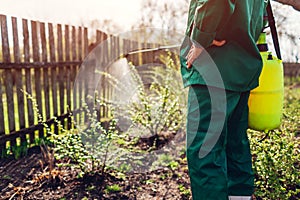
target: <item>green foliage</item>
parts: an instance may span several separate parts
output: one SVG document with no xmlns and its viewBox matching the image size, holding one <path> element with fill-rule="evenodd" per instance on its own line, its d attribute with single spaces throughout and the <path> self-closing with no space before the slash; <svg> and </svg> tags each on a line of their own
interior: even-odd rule
<svg viewBox="0 0 300 200">
<path fill-rule="evenodd" d="M 51 142 L 46 138 L 35 138 L 34 143 L 30 145 L 30 144 L 28 140 L 26 140 L 20 144 L 17 144 L 13 146 L 11 145 L 1 152 L 0 158 L 6 158 L 12 156 L 16 159 L 18 159 L 27 155 L 28 151 L 29 148 L 33 146 L 39 146 L 42 144 L 51 145 Z"/>
<path fill-rule="evenodd" d="M 18 159 L 22 157 L 27 155 L 28 148 L 28 144 L 27 142 L 23 142 L 20 146 L 11 146 L 11 151 L 15 158 L 16 159 Z"/>
<path fill-rule="evenodd" d="M 67 165 L 80 169 L 80 175 L 96 173 L 103 173 L 108 169 L 117 169 L 123 172 L 131 171 L 137 165 L 141 166 L 145 163 L 140 150 L 133 148 L 137 143 L 137 137 L 129 137 L 130 131 L 137 131 L 137 135 L 139 136 L 148 131 L 153 135 L 161 135 L 167 132 L 174 133 L 184 126 L 183 122 L 186 116 L 184 110 L 186 109 L 183 97 L 184 97 L 181 82 L 173 78 L 178 71 L 174 72 L 174 63 L 170 57 L 164 59 L 165 67 L 153 67 L 152 72 L 154 76 L 153 80 L 150 85 L 144 85 L 139 73 L 132 65 L 132 78 L 138 83 L 137 100 L 130 103 L 130 105 L 116 114 L 127 115 L 133 124 L 129 129 L 123 132 L 119 131 L 114 109 L 121 109 L 112 104 L 104 104 L 102 99 L 88 104 L 84 103 L 83 110 L 88 123 L 82 126 L 73 122 L 78 129 L 65 130 L 57 120 L 60 131 L 60 135 L 52 134 L 50 129 L 46 124 L 44 125 L 48 133 L 51 133 L 51 140 L 54 145 L 54 151 L 56 159 L 68 159 L 72 161 Z M 299 100 L 300 102 L 300 90 L 293 82 L 291 86 L 286 88 L 283 120 L 280 129 L 267 132 L 268 133 L 249 130 L 249 135 L 253 157 L 253 162 L 255 174 L 256 196 L 263 199 L 297 199 L 300 195 L 300 109 Z M 155 160 L 151 161 L 152 167 L 159 166 L 170 167 L 173 171 L 178 169 L 181 162 L 186 164 L 186 158 L 178 161 L 170 154 L 160 154 Z M 97 108 L 103 106 L 110 110 L 111 116 L 106 125 L 97 117 Z M 105 188 L 106 193 L 118 192 L 122 189 L 119 185 L 115 184 Z M 183 185 L 179 185 L 178 188 L 183 196 L 190 196 L 190 191 Z M 137 154 L 129 154 L 133 157 L 125 157 L 126 152 L 124 149 L 136 151 Z M 106 77 L 111 78 L 111 82 L 117 85 L 117 80 L 107 74 L 101 73 Z M 21 154 L 21 149 L 15 149 L 17 156 Z M 122 176 L 124 180 L 124 174 L 120 173 L 115 176 Z M 111 170 L 110 174 L 117 173 L 117 171 Z M 115 161 L 115 168 L 110 165 Z M 43 119 L 38 114 L 40 122 Z M 37 105 L 34 111 L 38 112 Z M 124 162 L 119 162 L 122 158 Z M 93 190 L 92 187 L 87 190 Z"/>
<path fill-rule="evenodd" d="M 7 158 L 11 156 L 12 156 L 16 159 L 18 159 L 22 157 L 27 155 L 27 153 L 29 146 L 27 142 L 23 142 L 22 144 L 21 142 L 21 145 L 10 146 L 6 148 L 1 151 L 0 158 Z"/>
<path fill-rule="evenodd" d="M 138 88 L 138 101 L 132 102 L 127 109 L 129 115 L 134 127 L 139 129 L 141 133 L 148 132 L 152 135 L 160 135 L 163 133 L 176 133 L 179 129 L 183 127 L 183 122 L 185 118 L 185 108 L 182 97 L 184 96 L 180 77 L 173 61 L 170 54 L 165 58 L 161 58 L 164 63 L 164 67 L 158 67 L 152 66 L 152 82 L 149 88 L 145 85 L 143 83 L 140 77 L 133 67 L 132 77 L 139 83 Z"/>
<path fill-rule="evenodd" d="M 115 184 L 111 185 L 112 186 L 108 185 L 107 184 L 105 191 L 107 193 L 111 193 L 120 192 L 121 191 L 121 187 L 119 185 Z"/>
<path fill-rule="evenodd" d="M 73 167 L 78 168 L 82 171 L 80 175 L 82 175 L 89 172 L 89 167 L 90 169 L 89 163 L 86 161 L 94 158 L 89 155 L 89 152 L 85 149 L 81 139 L 81 137 L 77 130 L 71 129 L 72 130 L 62 132 L 62 134 L 58 135 L 53 135 L 53 139 L 55 154 L 56 159 L 61 160 L 65 158 L 70 159 L 72 163 L 71 164 Z"/>
<path fill-rule="evenodd" d="M 48 135 L 50 135 L 49 140 L 54 146 L 54 157 L 59 160 L 68 159 L 72 161 L 66 165 L 79 169 L 80 169 L 79 178 L 86 174 L 99 173 L 99 172 L 103 175 L 107 166 L 107 162 L 109 154 L 108 153 L 111 142 L 120 137 L 116 128 L 116 119 L 112 116 L 107 128 L 104 128 L 103 124 L 100 120 L 97 113 L 98 113 L 97 108 L 105 105 L 97 99 L 91 102 L 89 97 L 89 105 L 83 101 L 82 113 L 83 111 L 87 120 L 82 121 L 82 124 L 76 123 L 72 115 L 72 121 L 73 125 L 70 127 L 77 127 L 77 129 L 73 128 L 69 130 L 64 129 L 60 121 L 58 121 L 54 116 L 54 120 L 57 125 L 59 130 L 59 134 L 53 133 L 50 127 L 45 123 L 43 123 L 43 119 L 40 113 L 35 99 L 28 93 L 24 92 L 28 99 L 32 101 L 35 113 L 38 117 L 38 121 L 43 124 Z M 81 121 L 84 118 L 80 117 Z"/>
<path fill-rule="evenodd" d="M 191 193 L 189 188 L 186 188 L 183 184 L 179 184 L 178 187 L 178 188 L 180 192 L 183 196 L 188 196 L 186 197 L 190 196 Z"/>
<path fill-rule="evenodd" d="M 30 144 L 29 140 L 26 139 L 18 144 L 18 141 L 15 145 L 11 145 L 11 143 L 6 149 L 1 151 L 0 159 L 1 158 L 5 158 L 10 156 L 14 156 L 15 159 L 18 159 L 27 155 L 28 149 L 32 146 L 38 146 L 43 143 L 47 142 L 48 145 L 49 141 L 47 141 L 47 138 L 35 138 L 34 140 L 34 144 L 30 145 Z M 32 101 L 33 105 L 34 112 L 38 114 L 36 115 L 39 122 L 41 122 L 44 120 L 39 112 L 38 106 L 36 100 L 28 93 L 22 90 L 21 90 L 24 94 L 26 98 Z"/>
<path fill-rule="evenodd" d="M 153 167 L 158 166 L 168 167 L 169 168 L 174 171 L 175 170 L 180 166 L 179 162 L 176 161 L 174 157 L 168 154 L 162 154 L 160 155 L 159 155 L 157 160 L 153 163 Z"/>
<path fill-rule="evenodd" d="M 54 145 L 55 143 L 55 155 L 57 159 L 69 158 L 72 162 L 73 166 L 81 170 L 80 176 L 87 174 L 96 173 L 100 172 L 102 174 L 105 172 L 109 155 L 108 151 L 112 141 L 116 140 L 119 136 L 118 132 L 116 128 L 116 121 L 113 117 L 108 123 L 108 127 L 106 130 L 104 127 L 103 122 L 100 121 L 97 115 L 96 105 L 92 105 L 91 110 L 88 105 L 84 103 L 83 108 L 85 111 L 87 119 L 86 125 L 78 126 L 83 128 L 79 129 L 75 129 L 67 130 L 61 129 L 62 133 L 58 135 L 52 134 L 53 140 Z"/>
<path fill-rule="evenodd" d="M 299 89 L 293 88 L 287 88 L 285 92 L 286 93 L 283 119 L 282 124 L 279 130 L 270 131 L 266 133 L 249 130 L 250 139 L 254 163 L 254 168 L 256 176 L 256 195 L 261 198 L 266 199 L 295 199 L 299 198 L 300 192 L 300 140 L 299 136 L 300 128 L 299 124 L 300 120 L 300 107 L 299 102 L 300 96 Z"/>
</svg>

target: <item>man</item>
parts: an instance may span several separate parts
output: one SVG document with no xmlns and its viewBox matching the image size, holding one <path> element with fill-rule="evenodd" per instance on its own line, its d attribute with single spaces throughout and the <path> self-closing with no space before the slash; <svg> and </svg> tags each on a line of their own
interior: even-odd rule
<svg viewBox="0 0 300 200">
<path fill-rule="evenodd" d="M 266 0 L 191 0 L 190 4 L 186 34 L 187 38 L 183 42 L 181 50 L 181 69 L 184 86 L 189 87 L 187 129 L 187 155 L 192 194 L 194 200 L 201 200 L 250 199 L 254 191 L 254 177 L 252 169 L 252 160 L 249 143 L 246 132 L 248 127 L 248 104 L 249 92 L 257 86 L 262 67 L 262 61 L 256 42 L 263 28 L 263 17 L 266 5 Z"/>
</svg>

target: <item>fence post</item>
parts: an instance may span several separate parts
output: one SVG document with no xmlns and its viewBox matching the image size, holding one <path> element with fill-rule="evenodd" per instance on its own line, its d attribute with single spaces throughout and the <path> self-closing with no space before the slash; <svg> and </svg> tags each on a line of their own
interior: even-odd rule
<svg viewBox="0 0 300 200">
<path fill-rule="evenodd" d="M 18 125 L 19 123 L 19 129 L 21 129 L 25 128 L 25 111 L 24 106 L 25 108 L 24 99 L 24 95 L 22 91 L 24 88 L 23 81 L 24 83 L 22 72 L 24 71 L 20 68 L 15 70 L 16 89 L 17 97 L 18 105 L 17 103 L 18 109 L 18 114 L 19 120 Z M 12 18 L 13 40 L 14 56 L 14 62 L 17 63 L 21 63 L 21 59 L 19 43 L 18 31 L 17 24 L 17 18 L 13 17 Z M 22 145 L 27 142 L 26 139 L 26 135 L 23 135 L 20 137 L 21 141 L 21 145 Z"/>
<path fill-rule="evenodd" d="M 45 106 L 45 113 L 44 120 L 50 119 L 51 115 L 50 114 L 50 98 L 49 91 L 50 93 L 49 78 L 49 66 L 43 66 L 42 70 L 43 76 L 43 86 Z M 41 42 L 42 58 L 42 62 L 47 63 L 48 59 L 47 45 L 45 29 L 45 23 L 40 23 L 40 34 Z"/>
<path fill-rule="evenodd" d="M 34 78 L 35 82 L 34 86 L 35 92 L 35 97 L 37 101 L 37 105 L 39 112 L 40 113 L 34 113 L 36 119 L 37 119 L 39 123 L 41 119 L 37 116 L 43 116 L 44 108 L 43 110 L 42 92 L 41 79 L 42 69 L 40 68 L 36 68 L 38 69 L 34 69 Z M 36 62 L 40 62 L 40 54 L 39 41 L 39 37 L 38 33 L 40 32 L 38 28 L 40 24 L 38 23 L 40 22 L 32 21 L 31 22 L 31 30 L 33 55 L 33 61 Z M 39 138 L 43 138 L 43 131 L 39 129 Z"/>
<path fill-rule="evenodd" d="M 66 95 L 67 99 L 66 100 L 68 108 L 67 113 L 69 113 L 69 111 L 71 108 L 71 66 L 69 65 L 65 67 L 66 73 Z M 65 39 L 65 59 L 67 62 L 71 61 L 70 56 L 70 42 L 69 35 L 70 37 L 69 26 L 67 25 L 65 25 L 65 35 L 64 33 Z M 70 129 L 71 127 L 71 119 L 69 116 L 67 119 L 67 129 Z"/>
<path fill-rule="evenodd" d="M 14 110 L 15 112 L 14 105 L 13 85 L 12 69 L 6 69 L 4 73 L 5 74 L 4 79 L 4 84 L 6 87 L 6 98 L 8 114 L 9 130 L 9 131 L 13 131 L 15 130 L 14 117 Z M 1 16 L 1 26 L 2 46 L 2 52 L 3 62 L 6 63 L 10 63 L 11 61 L 9 45 L 8 33 L 7 24 L 7 20 L 6 16 L 2 15 Z"/>
<path fill-rule="evenodd" d="M 4 108 L 3 95 L 4 95 L 2 87 L 4 86 L 4 82 L 3 77 L 4 77 L 3 72 L 5 70 L 0 70 L 0 76 L 1 74 L 0 79 L 0 138 L 3 135 L 5 135 L 5 129 L 4 112 Z M 0 149 L 0 154 L 1 152 L 0 156 L 1 155 L 4 153 L 6 146 L 5 142 L 1 142 Z M 2 22 L 2 17 L 4 16 L 0 15 L 1 19 Z"/>
</svg>

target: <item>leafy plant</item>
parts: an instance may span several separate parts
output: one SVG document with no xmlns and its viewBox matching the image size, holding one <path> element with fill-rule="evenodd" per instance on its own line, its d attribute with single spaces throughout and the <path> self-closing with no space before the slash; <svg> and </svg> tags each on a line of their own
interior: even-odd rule
<svg viewBox="0 0 300 200">
<path fill-rule="evenodd" d="M 74 167 L 75 167 L 81 170 L 80 176 L 83 176 L 84 174 L 99 173 L 104 174 L 107 167 L 108 157 L 112 155 L 108 152 L 112 150 L 110 149 L 112 141 L 115 141 L 119 136 L 118 131 L 116 127 L 116 119 L 112 118 L 108 123 L 107 130 L 104 126 L 103 122 L 101 122 L 97 115 L 97 106 L 93 105 L 94 106 L 90 107 L 84 102 L 83 109 L 87 117 L 87 121 L 83 125 L 79 125 L 74 122 L 72 122 L 76 124 L 77 129 L 65 130 L 62 131 L 62 134 L 58 135 L 53 135 L 53 142 L 55 145 L 55 150 L 57 159 L 62 159 L 66 158 L 70 159 Z M 114 159 L 109 159 L 110 162 Z"/>
<path fill-rule="evenodd" d="M 106 82 L 102 84 L 103 90 L 111 91 L 109 95 L 99 97 L 99 100 L 112 107 L 114 111 L 114 116 L 118 119 L 116 127 L 120 130 L 110 148 L 115 147 L 108 152 L 117 152 L 112 159 L 117 163 L 118 169 L 122 169 L 123 172 L 134 171 L 142 171 L 154 164 L 155 160 L 159 159 L 153 150 L 163 149 L 170 140 L 174 138 L 179 130 L 184 127 L 185 111 L 185 98 L 184 91 L 182 87 L 180 75 L 175 62 L 171 57 L 171 52 L 167 56 L 162 56 L 161 60 L 163 64 L 150 64 L 143 66 L 135 66 L 123 60 L 113 65 L 114 66 L 123 67 L 121 71 L 123 75 L 119 74 L 120 69 L 110 69 L 110 73 L 99 70 L 95 72 Z M 174 169 L 177 163 L 172 163 Z"/>
<path fill-rule="evenodd" d="M 161 154 L 161 156 L 160 154 L 155 162 L 154 160 L 153 167 L 158 166 L 168 167 L 169 168 L 174 171 L 175 170 L 179 167 L 179 162 L 176 161 L 174 157 L 168 154 Z"/>
<path fill-rule="evenodd" d="M 89 172 L 89 167 L 87 161 L 90 157 L 89 152 L 85 149 L 77 130 L 71 129 L 72 130 L 65 131 L 59 135 L 52 135 L 53 139 L 52 140 L 54 144 L 55 155 L 55 158 L 59 160 L 68 159 L 70 160 L 70 164 L 68 161 L 65 165 L 68 165 L 81 170 L 79 176 L 83 176 L 84 174 Z"/>
<path fill-rule="evenodd" d="M 150 86 L 149 86 L 142 81 L 143 76 L 138 73 L 136 68 L 132 67 L 132 77 L 138 83 L 137 96 L 137 100 L 132 102 L 126 108 L 126 113 L 129 117 L 132 124 L 129 130 L 135 132 L 133 135 L 136 135 L 140 137 L 144 137 L 147 135 L 154 139 L 154 146 L 158 139 L 159 140 L 171 139 L 173 135 L 184 126 L 185 110 L 183 95 L 184 91 L 181 86 L 181 82 L 179 72 L 173 69 L 176 69 L 175 64 L 170 54 L 166 57 L 160 57 L 164 64 L 163 66 L 151 66 L 152 74 L 152 78 Z M 136 133 L 137 129 L 140 133 Z"/>
<path fill-rule="evenodd" d="M 259 198 L 266 199 L 296 199 L 300 197 L 300 141 L 299 134 L 300 108 L 299 101 L 300 97 L 299 93 L 295 92 L 296 88 L 286 88 L 286 92 L 283 121 L 279 130 L 270 131 L 266 133 L 249 130 L 249 133 L 254 163 L 254 168 L 256 176 L 255 182 L 256 186 L 256 194 Z"/>
<path fill-rule="evenodd" d="M 54 160 L 54 157 L 59 160 L 63 160 L 65 159 L 70 160 L 65 164 L 80 170 L 79 175 L 81 177 L 87 174 L 100 173 L 104 175 L 107 165 L 107 160 L 112 161 L 115 159 L 108 159 L 109 156 L 113 156 L 109 153 L 111 145 L 111 142 L 118 138 L 120 141 L 120 136 L 116 127 L 116 120 L 112 115 L 107 127 L 104 128 L 104 124 L 99 118 L 97 108 L 100 106 L 105 106 L 103 103 L 96 99 L 88 104 L 83 101 L 82 112 L 85 113 L 86 120 L 82 121 L 82 124 L 76 123 L 73 116 L 71 116 L 73 125 L 72 125 L 70 130 L 66 130 L 58 120 L 54 116 L 54 120 L 58 127 L 59 134 L 53 133 L 50 127 L 44 122 L 42 117 L 38 110 L 38 106 L 34 98 L 28 93 L 24 92 L 27 97 L 33 102 L 33 106 L 39 122 L 44 125 L 45 130 L 50 137 L 49 139 L 52 143 L 54 147 L 50 157 L 47 152 L 42 150 L 44 157 L 47 156 L 48 160 Z M 51 164 L 50 170 L 54 168 Z M 90 96 L 87 100 L 91 100 Z M 63 167 L 63 164 L 59 165 Z M 113 113 L 112 109 L 111 113 Z"/>
<path fill-rule="evenodd" d="M 22 157 L 27 155 L 28 148 L 29 146 L 27 142 L 23 142 L 23 143 L 20 144 L 22 145 L 11 146 L 10 148 L 10 152 L 12 152 L 12 155 L 13 153 L 15 159 L 18 159 Z"/>
<path fill-rule="evenodd" d="M 190 196 L 191 193 L 189 188 L 186 188 L 183 184 L 179 184 L 178 187 L 179 190 L 182 195 L 186 197 Z"/>
<path fill-rule="evenodd" d="M 112 184 L 114 185 L 107 185 L 105 190 L 107 194 L 108 193 L 112 193 L 119 192 L 121 191 L 121 187 L 117 184 Z"/>
</svg>

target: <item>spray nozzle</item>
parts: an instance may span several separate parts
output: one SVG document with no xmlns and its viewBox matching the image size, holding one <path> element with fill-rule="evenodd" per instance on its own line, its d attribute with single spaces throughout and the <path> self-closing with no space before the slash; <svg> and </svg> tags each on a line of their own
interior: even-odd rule
<svg viewBox="0 0 300 200">
<path fill-rule="evenodd" d="M 259 37 L 258 41 L 257 42 L 257 46 L 260 52 L 267 52 L 268 50 L 268 46 L 266 40 L 266 33 L 264 32 L 262 32 Z"/>
<path fill-rule="evenodd" d="M 271 52 L 269 52 L 267 60 L 273 60 L 273 57 Z"/>
</svg>

